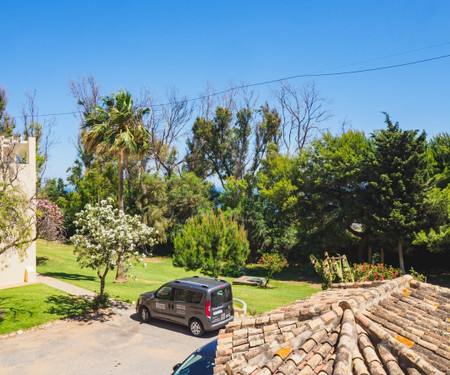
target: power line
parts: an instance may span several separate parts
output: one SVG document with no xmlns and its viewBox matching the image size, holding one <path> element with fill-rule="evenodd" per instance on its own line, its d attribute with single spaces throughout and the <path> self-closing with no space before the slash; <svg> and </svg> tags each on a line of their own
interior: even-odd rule
<svg viewBox="0 0 450 375">
<path fill-rule="evenodd" d="M 450 54 L 446 54 L 429 58 L 396 64 L 382 66 L 378 67 L 355 70 L 350 70 L 337 72 L 323 73 L 312 73 L 295 75 L 249 84 L 241 85 L 206 95 L 184 100 L 183 102 L 193 102 L 224 94 L 229 92 L 246 88 L 261 86 L 301 78 L 312 78 L 325 77 L 349 75 L 359 74 L 392 69 L 415 65 L 438 60 L 449 58 Z M 71 112 L 64 112 L 49 114 L 37 115 L 34 117 L 45 117 L 67 115 L 71 114 L 73 115 L 83 113 L 80 111 L 73 111 Z M 165 106 L 171 104 L 177 104 L 181 102 L 174 103 L 166 103 L 153 105 L 157 107 Z M 22 117 L 24 116 L 14 116 L 14 118 Z"/>
<path fill-rule="evenodd" d="M 214 93 L 200 97 L 186 100 L 189 101 L 194 101 L 208 98 L 208 97 L 220 95 L 228 92 L 245 88 L 253 87 L 275 83 L 299 78 L 312 78 L 334 76 L 347 75 L 363 73 L 375 71 L 385 70 L 407 66 L 415 65 L 423 63 L 446 58 L 450 57 L 450 54 L 435 57 L 398 64 L 396 64 L 379 67 L 364 69 L 338 72 L 324 73 L 301 74 L 297 75 L 289 76 L 282 78 L 255 83 L 238 86 Z"/>
</svg>

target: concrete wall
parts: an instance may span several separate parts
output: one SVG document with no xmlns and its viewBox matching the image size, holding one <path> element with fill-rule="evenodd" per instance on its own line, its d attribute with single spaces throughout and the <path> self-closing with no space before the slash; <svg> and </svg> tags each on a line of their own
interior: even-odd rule
<svg viewBox="0 0 450 375">
<path fill-rule="evenodd" d="M 25 193 L 28 199 L 30 199 L 32 205 L 35 205 L 36 187 L 36 143 L 35 138 L 31 137 L 26 141 L 15 141 L 11 139 L 0 137 L 0 157 L 3 158 L 6 153 L 11 154 L 11 150 L 15 154 L 16 160 L 10 168 L 17 168 L 18 172 L 17 179 L 15 185 Z M 21 259 L 18 254 L 13 248 L 0 255 L 0 287 L 27 282 L 31 283 L 36 281 L 36 244 L 34 240 L 28 248 Z M 32 236 L 35 237 L 36 227 L 34 223 L 32 230 Z M 26 163 L 19 163 L 19 161 L 25 157 Z M 29 215 L 35 215 L 33 206 L 33 213 Z M 35 219 L 31 221 L 35 223 Z"/>
</svg>

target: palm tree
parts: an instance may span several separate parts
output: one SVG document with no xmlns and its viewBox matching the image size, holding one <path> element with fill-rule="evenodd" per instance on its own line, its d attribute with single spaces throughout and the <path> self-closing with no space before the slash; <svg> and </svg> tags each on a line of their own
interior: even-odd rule
<svg viewBox="0 0 450 375">
<path fill-rule="evenodd" d="M 123 211 L 124 207 L 123 198 L 123 166 L 128 156 L 140 157 L 146 154 L 150 146 L 150 134 L 143 124 L 143 116 L 149 112 L 149 108 L 139 108 L 133 105 L 133 101 L 130 93 L 126 90 L 120 89 L 119 91 L 103 98 L 102 99 L 102 105 L 94 106 L 92 111 L 87 117 L 82 127 L 83 133 L 82 139 L 86 149 L 94 151 L 98 154 L 109 155 L 113 155 L 118 157 L 118 167 L 119 173 L 118 184 L 118 208 Z M 118 253 L 118 266 L 115 282 L 125 282 L 126 278 L 123 262 L 121 258 L 121 253 L 119 248 Z"/>
</svg>

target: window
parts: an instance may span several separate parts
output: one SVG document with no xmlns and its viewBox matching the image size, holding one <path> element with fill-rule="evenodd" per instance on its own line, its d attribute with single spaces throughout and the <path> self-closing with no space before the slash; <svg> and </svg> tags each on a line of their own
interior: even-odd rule
<svg viewBox="0 0 450 375">
<path fill-rule="evenodd" d="M 174 291 L 174 301 L 177 302 L 187 302 L 188 294 L 188 290 L 184 289 L 175 288 Z"/>
<path fill-rule="evenodd" d="M 170 300 L 172 288 L 168 286 L 163 286 L 158 290 L 156 294 L 156 298 L 164 300 Z"/>
<path fill-rule="evenodd" d="M 215 307 L 220 305 L 224 303 L 231 302 L 232 298 L 231 288 L 229 287 L 225 287 L 227 288 L 220 289 L 212 293 L 211 298 L 211 303 L 212 307 Z"/>
<path fill-rule="evenodd" d="M 201 302 L 203 294 L 200 292 L 189 291 L 188 294 L 187 302 L 191 303 L 198 304 Z"/>
</svg>

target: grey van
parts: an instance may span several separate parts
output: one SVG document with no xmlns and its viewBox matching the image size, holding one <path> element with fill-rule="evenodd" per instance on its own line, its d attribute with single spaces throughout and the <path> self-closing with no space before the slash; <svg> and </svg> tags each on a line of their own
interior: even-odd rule
<svg viewBox="0 0 450 375">
<path fill-rule="evenodd" d="M 195 336 L 200 336 L 206 331 L 210 331 L 218 329 L 224 326 L 234 318 L 233 301 L 231 285 L 225 280 L 195 276 L 175 280 L 162 285 L 158 290 L 145 293 L 140 295 L 137 302 L 136 310 L 143 322 L 147 322 L 152 318 L 162 319 L 183 325 L 188 326 L 191 332 Z"/>
</svg>

